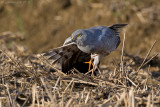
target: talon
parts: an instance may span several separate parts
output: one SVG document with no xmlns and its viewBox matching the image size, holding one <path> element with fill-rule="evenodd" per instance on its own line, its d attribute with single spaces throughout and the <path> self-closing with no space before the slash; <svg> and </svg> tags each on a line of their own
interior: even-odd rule
<svg viewBox="0 0 160 107">
<path fill-rule="evenodd" d="M 88 63 L 89 64 L 89 68 L 88 70 L 89 72 L 91 68 L 91 64 L 93 67 L 91 76 L 93 77 L 94 75 L 94 67 L 95 69 L 93 62 L 93 58 L 91 58 L 90 61 L 86 62 L 83 63 Z"/>
<path fill-rule="evenodd" d="M 91 65 L 93 66 L 94 65 L 93 62 L 93 58 L 91 58 L 90 61 L 86 62 L 83 63 L 88 63 L 89 65 L 89 69 L 90 71 Z"/>
</svg>

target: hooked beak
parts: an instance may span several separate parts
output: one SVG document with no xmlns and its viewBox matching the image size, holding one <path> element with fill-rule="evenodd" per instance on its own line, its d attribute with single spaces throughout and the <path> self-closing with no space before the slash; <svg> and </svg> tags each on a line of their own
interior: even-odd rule
<svg viewBox="0 0 160 107">
<path fill-rule="evenodd" d="M 65 41 L 63 45 L 65 45 L 73 42 L 73 37 L 68 37 Z"/>
</svg>

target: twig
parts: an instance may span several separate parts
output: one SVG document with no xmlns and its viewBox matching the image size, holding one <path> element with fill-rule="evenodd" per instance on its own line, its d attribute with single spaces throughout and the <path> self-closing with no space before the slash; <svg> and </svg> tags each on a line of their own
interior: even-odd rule
<svg viewBox="0 0 160 107">
<path fill-rule="evenodd" d="M 134 61 L 132 60 L 130 63 L 124 66 L 126 68 L 131 65 Z"/>
<path fill-rule="evenodd" d="M 86 75 L 92 72 L 92 68 L 91 70 L 85 73 L 85 75 Z"/>
<path fill-rule="evenodd" d="M 124 91 L 121 95 L 119 100 L 117 102 L 115 106 L 115 107 L 119 107 L 119 105 L 122 101 L 122 99 L 123 101 L 126 95 L 126 92 Z"/>
<path fill-rule="evenodd" d="M 153 44 L 147 54 L 145 58 L 138 69 L 137 72 L 139 72 L 139 71 L 143 65 L 150 54 L 156 42 L 156 39 Z"/>
<path fill-rule="evenodd" d="M 36 92 L 36 85 L 35 83 L 32 87 L 32 106 L 34 107 L 35 106 L 35 102 Z"/>
<path fill-rule="evenodd" d="M 42 57 L 44 56 L 40 54 L 40 56 L 47 62 L 44 62 L 39 56 L 38 58 L 44 63 L 48 62 L 46 63 L 52 68 L 53 68 L 59 73 L 65 76 L 67 75 L 56 68 L 51 64 L 50 63 L 45 57 Z"/>
<path fill-rule="evenodd" d="M 80 80 L 76 78 L 74 78 L 74 83 L 78 83 L 87 84 L 95 86 L 100 86 L 98 84 L 91 82 L 83 81 L 85 80 Z M 69 80 L 64 80 L 67 81 L 71 81 Z M 63 79 L 62 81 L 64 81 Z"/>
<path fill-rule="evenodd" d="M 135 101 L 134 94 L 134 90 L 133 92 L 134 88 L 132 86 L 131 89 L 129 92 L 129 107 L 135 107 Z"/>
<path fill-rule="evenodd" d="M 65 93 L 68 88 L 72 83 L 74 80 L 74 78 L 73 78 L 65 89 L 64 92 Z"/>
<path fill-rule="evenodd" d="M 124 50 L 125 38 L 125 33 L 124 31 L 124 36 L 122 49 L 121 59 L 121 63 L 122 75 L 124 75 L 124 65 L 123 60 Z"/>
<path fill-rule="evenodd" d="M 152 91 L 152 98 L 151 101 L 152 99 L 152 103 L 151 107 L 154 107 L 154 96 L 153 87 L 151 93 Z"/>
<path fill-rule="evenodd" d="M 61 77 L 59 77 L 56 82 L 55 86 L 54 87 L 54 92 L 59 82 L 60 78 Z"/>
<path fill-rule="evenodd" d="M 27 71 L 31 71 L 22 63 L 17 62 L 16 60 L 12 58 L 4 51 L 0 49 L 0 51 L 6 55 L 12 62 L 13 60 L 13 62 L 17 68 L 21 71 L 19 68 L 20 66 L 21 67 L 24 69 L 24 67 Z M 18 67 L 17 65 L 19 65 L 19 67 Z"/>
<path fill-rule="evenodd" d="M 114 95 L 110 98 L 105 100 L 105 101 L 102 102 L 104 103 L 97 106 L 101 107 L 105 107 L 106 104 L 116 96 L 116 94 Z"/>
<path fill-rule="evenodd" d="M 73 100 L 74 99 L 70 98 L 65 107 L 70 107 L 70 103 L 71 104 Z"/>
<path fill-rule="evenodd" d="M 51 103 L 54 103 L 54 100 L 52 95 L 49 91 L 43 79 L 40 77 L 40 79 L 48 95 L 51 100 Z"/>
<path fill-rule="evenodd" d="M 127 79 L 136 87 L 138 86 L 129 78 L 127 76 L 126 79 Z"/>
<path fill-rule="evenodd" d="M 146 107 L 151 107 L 151 95 L 149 93 L 147 100 L 148 98 L 147 105 Z"/>
<path fill-rule="evenodd" d="M 145 63 L 144 62 L 143 66 L 150 62 L 152 59 L 159 55 L 159 53 L 156 54 L 152 57 Z"/>
<path fill-rule="evenodd" d="M 10 106 L 12 107 L 13 104 L 11 96 L 9 91 L 8 84 L 6 84 L 7 91 L 9 98 Z"/>
<path fill-rule="evenodd" d="M 98 80 L 99 82 L 103 82 L 109 85 L 113 86 L 117 85 L 116 84 L 109 82 L 108 81 L 97 78 L 94 78 L 94 80 Z"/>
<path fill-rule="evenodd" d="M 85 104 L 88 102 L 90 93 L 89 91 L 85 100 Z"/>
<path fill-rule="evenodd" d="M 53 90 L 55 102 L 57 102 L 55 90 L 59 82 L 60 78 L 60 76 L 57 80 Z"/>
<path fill-rule="evenodd" d="M 28 97 L 27 95 L 27 98 L 21 107 L 24 107 L 26 103 L 27 103 L 31 96 L 31 93 Z"/>
</svg>

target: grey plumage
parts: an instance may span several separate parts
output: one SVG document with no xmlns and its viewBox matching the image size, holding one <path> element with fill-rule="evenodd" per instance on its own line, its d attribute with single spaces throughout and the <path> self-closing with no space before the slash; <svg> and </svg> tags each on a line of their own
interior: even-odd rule
<svg viewBox="0 0 160 107">
<path fill-rule="evenodd" d="M 117 24 L 110 27 L 104 26 L 93 27 L 88 29 L 80 30 L 75 31 L 71 36 L 75 38 L 73 41 L 74 42 L 75 42 L 80 50 L 86 53 L 91 53 L 102 54 L 106 55 L 104 54 L 110 53 L 110 52 L 115 50 L 118 46 L 120 42 L 120 39 L 119 34 L 121 30 L 120 29 L 125 26 L 127 25 L 125 24 Z M 78 34 L 79 36 L 79 34 L 83 35 L 81 37 L 77 37 Z"/>
<path fill-rule="evenodd" d="M 68 70 L 72 69 L 74 65 L 85 62 L 85 61 L 89 61 L 90 57 L 94 59 L 94 63 L 96 69 L 99 64 L 101 59 L 101 58 L 107 55 L 118 47 L 120 43 L 120 39 L 119 35 L 122 30 L 123 27 L 127 25 L 128 24 L 116 24 L 108 27 L 106 26 L 99 26 L 86 29 L 82 29 L 74 31 L 71 36 L 66 39 L 63 45 L 63 46 L 60 47 L 44 53 L 42 55 L 48 59 L 48 60 L 52 60 L 52 64 L 54 64 L 56 62 L 60 63 L 63 72 L 67 72 Z"/>
</svg>

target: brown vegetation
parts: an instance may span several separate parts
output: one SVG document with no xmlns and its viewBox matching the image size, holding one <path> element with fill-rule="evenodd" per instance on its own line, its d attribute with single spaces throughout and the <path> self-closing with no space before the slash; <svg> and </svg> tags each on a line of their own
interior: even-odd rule
<svg viewBox="0 0 160 107">
<path fill-rule="evenodd" d="M 159 75 L 155 68 L 159 69 L 158 62 L 159 64 L 159 59 L 154 59 L 159 54 L 155 54 L 153 57 L 149 57 L 155 42 L 150 49 L 145 58 L 136 57 L 123 52 L 124 48 L 122 49 L 121 62 L 114 66 L 114 69 L 109 69 L 104 65 L 100 68 L 101 72 L 96 75 L 95 77 L 91 77 L 89 72 L 85 74 L 81 73 L 75 69 L 71 70 L 69 75 L 64 74 L 61 70 L 54 69 L 56 68 L 48 63 L 43 63 L 46 61 L 39 59 L 28 53 L 24 46 L 19 45 L 14 42 L 16 40 L 20 40 L 24 37 L 20 34 L 14 34 L 10 32 L 5 32 L 0 35 L 1 48 L 0 55 L 1 59 L 0 62 L 1 66 L 0 67 L 1 71 L 0 76 L 0 92 L 0 104 L 3 106 L 52 106 L 67 106 L 65 107 L 74 106 L 103 106 L 101 107 L 110 106 L 143 106 L 147 106 L 149 107 L 154 105 L 158 107 L 160 104 L 159 88 L 160 82 Z M 155 63 L 153 67 L 151 61 Z M 12 43 L 11 47 L 8 43 Z M 139 64 L 141 60 L 142 61 L 140 65 Z"/>
<path fill-rule="evenodd" d="M 113 0 L 111 1 L 105 0 L 39 0 L 0 0 L 0 72 L 0 106 L 55 106 L 99 106 L 103 107 L 110 106 L 155 106 L 159 107 L 160 105 L 160 60 L 158 55 L 160 42 L 159 43 L 160 24 L 159 26 L 160 18 L 160 9 L 158 0 L 133 0 L 128 1 L 122 0 Z M 86 28 L 94 26 L 107 25 L 111 25 L 116 23 L 127 23 L 129 24 L 126 30 L 126 40 L 123 48 L 123 41 L 117 52 L 114 52 L 105 59 L 100 67 L 101 72 L 98 72 L 95 77 L 91 77 L 89 72 L 85 74 L 81 73 L 82 72 L 75 69 L 70 71 L 69 75 L 64 74 L 61 70 L 57 70 L 54 66 L 41 59 L 36 58 L 32 53 L 39 53 L 62 45 L 64 41 L 71 33 L 77 29 Z M 123 40 L 123 36 L 121 34 L 121 40 Z"/>
</svg>

